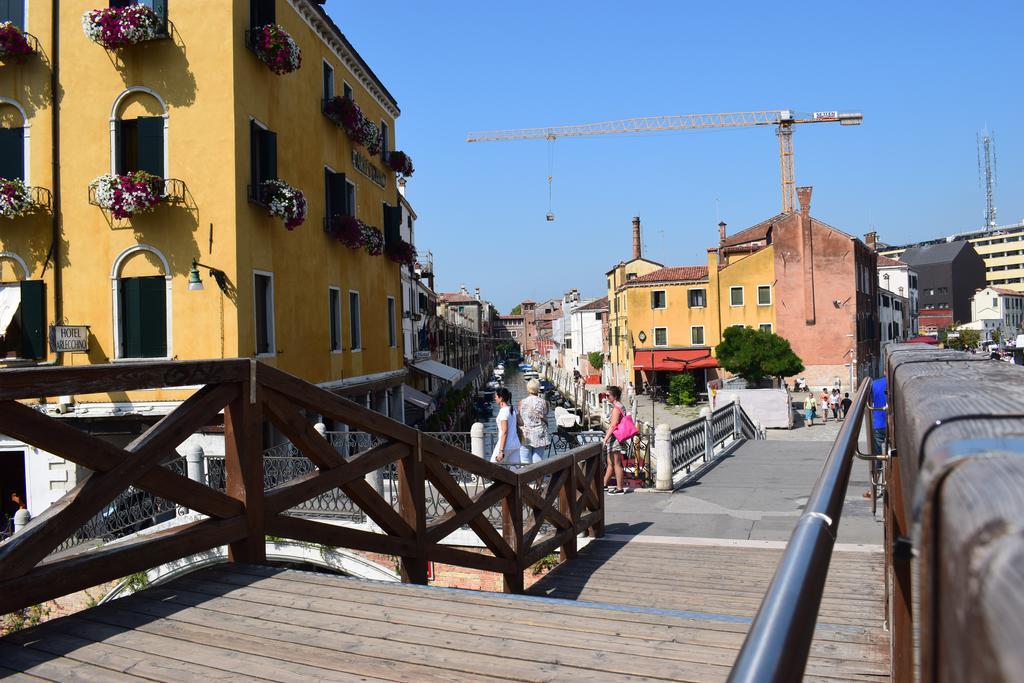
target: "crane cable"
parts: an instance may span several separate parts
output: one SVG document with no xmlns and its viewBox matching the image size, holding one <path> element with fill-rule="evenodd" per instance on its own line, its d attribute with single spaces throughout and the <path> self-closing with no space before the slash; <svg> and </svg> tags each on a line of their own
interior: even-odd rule
<svg viewBox="0 0 1024 683">
<path fill-rule="evenodd" d="M 549 194 L 549 206 L 546 218 L 549 222 L 554 220 L 553 205 L 553 178 L 554 156 L 554 150 L 555 136 L 548 136 L 548 172 L 547 179 Z"/>
</svg>

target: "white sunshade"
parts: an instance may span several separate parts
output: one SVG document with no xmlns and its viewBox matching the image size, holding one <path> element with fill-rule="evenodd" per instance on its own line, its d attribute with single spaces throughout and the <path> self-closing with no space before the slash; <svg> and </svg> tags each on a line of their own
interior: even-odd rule
<svg viewBox="0 0 1024 683">
<path fill-rule="evenodd" d="M 413 364 L 414 369 L 437 377 L 453 384 L 463 377 L 464 373 L 460 370 L 446 365 L 434 360 L 424 360 Z"/>
<path fill-rule="evenodd" d="M 404 400 L 424 410 L 429 410 L 434 401 L 432 397 L 427 394 L 407 385 L 403 389 L 403 394 Z"/>
<path fill-rule="evenodd" d="M 14 284 L 10 285 L 0 285 L 0 338 L 5 336 L 12 321 L 21 303 L 21 291 L 20 284 Z"/>
</svg>

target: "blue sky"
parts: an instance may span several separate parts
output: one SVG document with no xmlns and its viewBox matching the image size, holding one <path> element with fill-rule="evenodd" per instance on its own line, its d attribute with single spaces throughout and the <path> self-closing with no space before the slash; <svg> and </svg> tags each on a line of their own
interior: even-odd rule
<svg viewBox="0 0 1024 683">
<path fill-rule="evenodd" d="M 770 128 L 692 131 L 646 136 L 608 136 L 557 140 L 553 150 L 553 222 L 547 222 L 549 146 L 545 140 L 466 144 L 469 131 L 584 123 L 639 116 L 779 109 L 863 111 L 866 120 L 860 128 L 825 124 L 798 126 L 794 134 L 796 184 L 813 185 L 812 214 L 857 236 L 874 227 L 890 244 L 935 237 L 982 226 L 985 200 L 978 181 L 976 135 L 986 125 L 995 132 L 999 165 L 996 198 L 1000 225 L 1024 220 L 1024 54 L 1020 47 L 1024 2 L 697 3 L 685 2 L 418 2 L 399 0 L 386 5 L 327 0 L 327 10 L 400 103 L 397 146 L 411 154 L 417 169 L 406 194 L 418 212 L 417 248 L 433 251 L 440 291 L 477 287 L 504 312 L 523 298 L 544 299 L 576 286 L 586 295 L 602 295 L 605 270 L 631 255 L 630 217 L 642 216 L 647 256 L 669 265 L 706 263 L 705 249 L 715 243 L 719 217 L 734 232 L 778 213 L 780 201 L 777 139 Z"/>
</svg>

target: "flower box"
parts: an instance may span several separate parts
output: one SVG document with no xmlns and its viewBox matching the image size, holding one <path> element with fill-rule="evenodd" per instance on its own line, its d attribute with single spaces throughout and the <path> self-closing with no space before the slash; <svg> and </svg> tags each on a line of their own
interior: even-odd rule
<svg viewBox="0 0 1024 683">
<path fill-rule="evenodd" d="M 380 128 L 363 114 L 359 106 L 351 97 L 341 96 L 336 96 L 323 101 L 322 110 L 325 116 L 345 131 L 351 141 L 364 146 L 371 155 L 380 154 L 382 141 Z"/>
<path fill-rule="evenodd" d="M 301 52 L 297 44 L 284 28 L 276 24 L 269 24 L 250 29 L 247 33 L 247 44 L 260 60 L 264 62 L 272 72 L 278 75 L 285 75 L 298 70 L 301 66 Z"/>
<path fill-rule="evenodd" d="M 351 249 L 359 249 L 365 245 L 363 235 L 365 226 L 359 219 L 353 216 L 345 215 L 337 215 L 332 217 L 328 223 L 327 230 L 330 235 L 338 241 Z"/>
<path fill-rule="evenodd" d="M 388 258 L 397 263 L 409 266 L 414 265 L 416 257 L 416 251 L 412 244 L 403 240 L 399 240 L 386 246 L 386 251 Z"/>
<path fill-rule="evenodd" d="M 138 171 L 126 175 L 112 174 L 102 175 L 91 183 L 90 190 L 94 197 L 93 203 L 110 212 L 117 219 L 127 219 L 137 214 L 150 211 L 157 205 L 165 201 L 166 197 L 163 191 L 164 185 L 163 179 L 145 172 Z"/>
<path fill-rule="evenodd" d="M 371 120 L 364 118 L 363 122 L 361 144 L 366 147 L 368 153 L 372 156 L 379 154 L 382 148 L 381 145 L 382 141 L 380 128 Z"/>
<path fill-rule="evenodd" d="M 82 16 L 82 24 L 85 35 L 91 40 L 110 50 L 122 48 L 158 38 L 165 35 L 162 20 L 151 8 L 140 4 L 133 4 L 118 8 L 104 8 L 87 11 Z"/>
<path fill-rule="evenodd" d="M 377 228 L 363 224 L 363 241 L 367 253 L 376 256 L 382 254 L 384 250 L 385 241 L 383 232 Z"/>
<path fill-rule="evenodd" d="M 413 176 L 414 168 L 410 157 L 405 153 L 401 151 L 393 151 L 388 155 L 387 164 L 394 172 L 405 177 Z"/>
<path fill-rule="evenodd" d="M 8 179 L 0 178 L 0 217 L 11 219 L 25 215 L 31 212 L 35 207 L 31 191 L 21 179 Z"/>
<path fill-rule="evenodd" d="M 299 190 L 280 180 L 274 179 L 265 181 L 260 185 L 260 203 L 265 206 L 271 215 L 283 219 L 286 229 L 291 230 L 300 225 L 305 221 L 307 210 L 307 204 L 303 193 Z"/>
<path fill-rule="evenodd" d="M 0 60 L 11 58 L 22 60 L 27 56 L 33 53 L 35 49 L 29 39 L 28 35 L 23 32 L 13 23 L 9 22 L 0 22 Z"/>
</svg>

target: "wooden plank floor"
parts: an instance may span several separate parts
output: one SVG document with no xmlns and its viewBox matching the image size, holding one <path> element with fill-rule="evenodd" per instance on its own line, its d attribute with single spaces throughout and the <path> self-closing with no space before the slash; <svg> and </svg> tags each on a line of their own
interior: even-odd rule
<svg viewBox="0 0 1024 683">
<path fill-rule="evenodd" d="M 579 558 L 552 573 L 534 588 L 535 595 L 518 596 L 384 583 L 266 567 L 222 565 L 0 640 L 0 675 L 27 680 L 121 681 L 271 680 L 538 681 L 565 680 L 607 681 L 650 680 L 724 681 L 778 558 L 780 551 L 596 542 L 581 550 Z M 886 639 L 881 630 L 881 560 L 871 553 L 837 556 L 807 676 L 817 680 L 878 680 L 887 677 Z"/>
<path fill-rule="evenodd" d="M 671 539 L 678 542 L 653 543 L 637 538 L 627 543 L 600 541 L 586 546 L 576 560 L 558 567 L 530 589 L 530 594 L 582 601 L 591 604 L 612 604 L 670 611 L 680 615 L 692 611 L 701 631 L 702 643 L 727 654 L 726 659 L 732 662 L 766 591 L 782 553 L 781 549 L 727 545 L 687 544 L 685 539 Z M 885 601 L 883 577 L 885 559 L 881 551 L 835 552 L 832 560 L 805 680 L 889 680 L 889 634 L 884 629 Z"/>
</svg>

